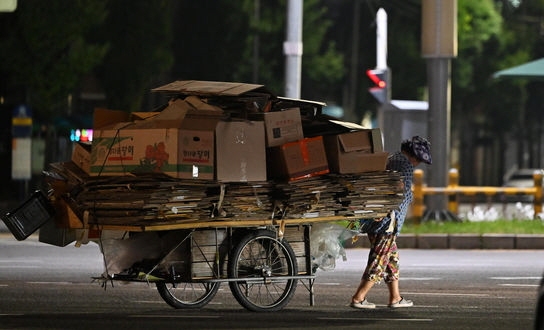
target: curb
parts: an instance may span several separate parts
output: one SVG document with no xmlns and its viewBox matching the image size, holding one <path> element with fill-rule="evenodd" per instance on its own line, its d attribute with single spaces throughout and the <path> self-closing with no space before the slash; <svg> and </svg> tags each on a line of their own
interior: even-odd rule
<svg viewBox="0 0 544 330">
<path fill-rule="evenodd" d="M 468 234 L 423 234 L 419 235 L 405 234 L 401 234 L 397 239 L 397 243 L 400 248 L 411 249 L 544 249 L 544 234 L 484 234 L 480 235 Z M 369 248 L 370 246 L 366 236 L 359 236 L 356 242 L 348 240 L 344 242 L 344 248 Z M 4 223 L 0 220 L 0 236 L 11 235 Z"/>
<path fill-rule="evenodd" d="M 397 243 L 399 247 L 407 249 L 544 249 L 544 235 L 522 234 L 484 234 L 480 235 L 468 234 L 426 234 L 416 235 L 406 234 L 400 235 L 397 239 Z M 347 241 L 344 244 L 344 248 L 370 248 L 369 242 L 365 236 L 360 236 L 355 242 Z"/>
</svg>

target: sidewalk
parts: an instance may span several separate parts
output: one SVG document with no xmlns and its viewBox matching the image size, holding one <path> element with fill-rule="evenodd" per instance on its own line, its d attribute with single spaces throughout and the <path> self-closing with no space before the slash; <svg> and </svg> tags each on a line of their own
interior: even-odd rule
<svg viewBox="0 0 544 330">
<path fill-rule="evenodd" d="M 485 234 L 481 235 L 475 234 L 423 234 L 419 235 L 405 234 L 401 234 L 397 239 L 397 243 L 400 248 L 407 249 L 544 249 L 544 234 L 539 235 L 511 234 Z M 364 236 L 360 236 L 356 242 L 345 242 L 344 248 L 369 248 L 368 239 Z"/>
</svg>

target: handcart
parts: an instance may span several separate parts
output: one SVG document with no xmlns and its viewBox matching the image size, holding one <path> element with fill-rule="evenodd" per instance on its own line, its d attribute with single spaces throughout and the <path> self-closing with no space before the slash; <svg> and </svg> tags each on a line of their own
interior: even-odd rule
<svg viewBox="0 0 544 330">
<path fill-rule="evenodd" d="M 133 114 L 117 111 L 96 111 L 94 129 L 106 127 L 100 140 L 94 139 L 90 151 L 77 144 L 71 162 L 50 164 L 45 174 L 49 186 L 37 193 L 19 208 L 2 218 L 18 239 L 24 239 L 50 219 L 54 217 L 54 227 L 65 234 L 59 246 L 75 240 L 77 245 L 92 240 L 98 243 L 104 257 L 105 273 L 95 278 L 104 284 L 122 281 L 154 283 L 163 299 L 174 308 L 200 308 L 212 300 L 221 283 L 228 283 L 233 295 L 242 306 L 251 311 L 276 311 L 285 307 L 293 296 L 298 282 L 303 283 L 310 293 L 310 305 L 314 303 L 313 285 L 317 268 L 312 255 L 311 232 L 316 223 L 344 221 L 355 224 L 359 218 L 382 218 L 403 199 L 399 173 L 384 172 L 386 156 L 379 131 L 321 116 L 322 103 L 277 97 L 260 85 L 218 82 L 178 81 L 152 90 L 174 96 L 159 113 Z M 325 144 L 330 148 L 335 169 L 330 171 Z M 215 147 L 212 142 L 219 128 L 222 134 Z M 174 157 L 179 153 L 188 156 L 185 163 Z M 196 126 L 206 130 L 188 135 Z M 248 178 L 253 164 L 256 176 Z M 278 171 L 269 179 L 268 170 Z M 63 240 L 69 234 L 75 238 Z"/>
<path fill-rule="evenodd" d="M 154 258 L 141 258 L 145 260 L 120 273 L 101 275 L 97 280 L 150 282 L 154 282 L 161 296 L 171 307 L 183 309 L 201 308 L 211 301 L 217 292 L 221 283 L 227 283 L 233 295 L 240 305 L 251 311 L 261 312 L 279 310 L 286 306 L 294 294 L 299 280 L 310 293 L 310 305 L 314 305 L 314 285 L 316 268 L 312 263 L 310 251 L 310 230 L 314 221 L 337 221 L 346 217 L 329 217 L 331 218 L 290 219 L 277 223 L 273 221 L 254 220 L 214 221 L 205 224 L 197 223 L 143 227 L 129 227 L 91 226 L 90 228 L 128 232 L 136 247 L 145 241 L 147 249 L 155 251 L 151 246 L 161 246 L 159 254 L 150 253 Z M 108 256 L 107 243 L 99 242 L 106 257 Z"/>
</svg>

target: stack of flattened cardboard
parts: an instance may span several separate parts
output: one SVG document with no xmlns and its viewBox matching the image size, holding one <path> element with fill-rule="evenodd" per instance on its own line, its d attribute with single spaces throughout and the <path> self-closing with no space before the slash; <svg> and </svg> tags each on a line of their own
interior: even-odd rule
<svg viewBox="0 0 544 330">
<path fill-rule="evenodd" d="M 377 171 L 352 175 L 338 175 L 334 177 L 345 189 L 343 193 L 338 195 L 338 201 L 347 207 L 337 214 L 348 215 L 361 215 L 362 218 L 373 218 L 377 212 L 383 212 L 383 210 L 391 210 L 396 209 L 403 199 L 403 194 L 400 174 L 395 172 L 385 172 Z"/>
<path fill-rule="evenodd" d="M 402 198 L 402 191 L 399 174 L 394 172 L 371 172 L 359 175 L 337 175 L 331 174 L 288 182 L 236 183 L 219 183 L 215 181 L 178 179 L 158 174 L 151 175 L 131 176 L 89 177 L 73 163 L 53 163 L 49 172 L 50 180 L 54 183 L 59 199 L 63 199 L 80 221 L 75 224 L 64 219 L 57 219 L 57 226 L 62 227 L 82 228 L 83 224 L 122 225 L 156 225 L 156 224 L 235 219 L 261 219 L 324 217 L 342 215 L 369 217 L 381 217 L 399 204 Z"/>
</svg>

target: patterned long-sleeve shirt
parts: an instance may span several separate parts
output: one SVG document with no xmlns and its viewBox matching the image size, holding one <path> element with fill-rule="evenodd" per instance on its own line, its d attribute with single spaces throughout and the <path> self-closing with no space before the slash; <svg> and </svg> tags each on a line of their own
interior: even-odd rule
<svg viewBox="0 0 544 330">
<path fill-rule="evenodd" d="M 407 157 L 402 153 L 402 152 L 398 151 L 389 156 L 387 161 L 386 168 L 388 170 L 395 171 L 399 172 L 401 176 L 403 181 L 404 191 L 404 198 L 399 206 L 399 210 L 395 213 L 397 222 L 396 229 L 396 234 L 400 233 L 408 211 L 409 207 L 413 200 L 412 188 L 414 167 Z"/>
</svg>

